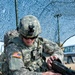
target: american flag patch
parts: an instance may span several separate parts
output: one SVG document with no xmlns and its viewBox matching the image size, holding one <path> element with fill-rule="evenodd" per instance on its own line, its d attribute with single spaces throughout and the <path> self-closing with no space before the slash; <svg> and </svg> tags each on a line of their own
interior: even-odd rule
<svg viewBox="0 0 75 75">
<path fill-rule="evenodd" d="M 12 55 L 12 57 L 17 58 L 22 58 L 22 54 L 19 52 L 14 52 Z"/>
</svg>

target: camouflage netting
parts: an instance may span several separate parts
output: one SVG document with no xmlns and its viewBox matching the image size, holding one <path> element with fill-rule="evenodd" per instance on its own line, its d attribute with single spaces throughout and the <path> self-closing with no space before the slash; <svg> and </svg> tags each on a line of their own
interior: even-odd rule
<svg viewBox="0 0 75 75">
<path fill-rule="evenodd" d="M 17 0 L 18 8 L 18 20 L 21 20 L 19 19 L 26 15 L 30 15 L 31 14 L 37 17 L 38 17 L 39 20 L 41 24 L 42 28 L 42 32 L 41 36 L 45 38 L 49 39 L 56 42 L 60 41 L 62 43 L 68 38 L 74 35 L 75 35 L 75 30 L 74 32 L 75 28 L 75 0 Z M 6 32 L 9 30 L 16 29 L 15 12 L 15 6 L 14 1 L 16 0 L 0 0 L 0 40 L 4 41 L 3 40 L 3 36 L 5 33 Z M 58 36 L 59 34 L 59 38 Z"/>
</svg>

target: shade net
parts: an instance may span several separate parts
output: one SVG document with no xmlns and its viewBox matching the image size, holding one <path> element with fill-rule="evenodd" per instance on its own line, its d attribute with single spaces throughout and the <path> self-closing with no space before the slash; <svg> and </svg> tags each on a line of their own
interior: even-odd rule
<svg viewBox="0 0 75 75">
<path fill-rule="evenodd" d="M 17 1 L 18 17 L 18 24 L 19 26 L 19 22 L 22 17 L 28 15 L 32 15 L 36 16 L 39 20 L 42 28 L 42 33 L 39 35 L 41 36 L 48 39 L 53 41 L 56 42 L 60 42 L 61 44 L 65 42 L 65 40 L 66 40 L 70 37 L 75 35 L 75 0 L 16 0 Z M 15 0 L 4 0 L 0 0 L 0 41 L 3 41 L 4 35 L 7 31 L 11 30 L 16 29 L 16 23 L 15 8 Z"/>
</svg>

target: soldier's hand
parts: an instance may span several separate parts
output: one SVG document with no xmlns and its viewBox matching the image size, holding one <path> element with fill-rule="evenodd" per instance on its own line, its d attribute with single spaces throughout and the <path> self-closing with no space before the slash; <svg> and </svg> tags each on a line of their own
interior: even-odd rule
<svg viewBox="0 0 75 75">
<path fill-rule="evenodd" d="M 55 73 L 51 71 L 46 72 L 42 73 L 42 75 L 63 75 L 59 73 Z"/>
<path fill-rule="evenodd" d="M 59 59 L 55 56 L 51 56 L 47 58 L 46 61 L 49 67 L 51 68 L 53 66 L 51 65 L 53 60 L 55 60 Z"/>
</svg>

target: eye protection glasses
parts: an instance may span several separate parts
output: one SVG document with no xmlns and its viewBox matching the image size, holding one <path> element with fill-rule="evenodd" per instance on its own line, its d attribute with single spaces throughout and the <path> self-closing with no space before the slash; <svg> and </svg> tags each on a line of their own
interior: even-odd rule
<svg viewBox="0 0 75 75">
<path fill-rule="evenodd" d="M 30 39 L 33 40 L 37 38 L 37 36 L 33 37 L 26 37 L 22 35 L 22 37 L 26 39 L 26 40 Z"/>
</svg>

